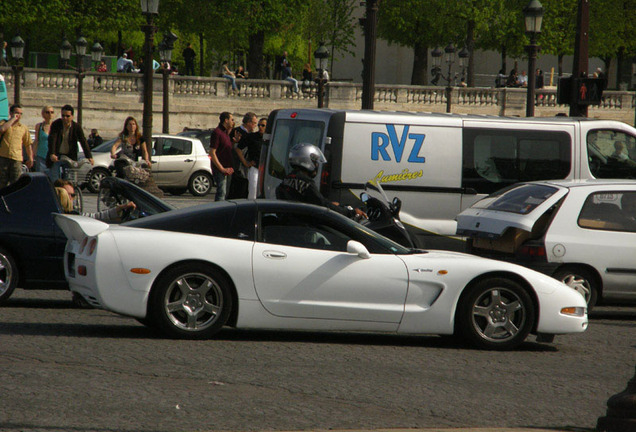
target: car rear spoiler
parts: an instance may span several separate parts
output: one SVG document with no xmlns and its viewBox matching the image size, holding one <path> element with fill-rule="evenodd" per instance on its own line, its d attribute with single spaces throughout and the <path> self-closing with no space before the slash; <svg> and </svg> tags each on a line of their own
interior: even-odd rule
<svg viewBox="0 0 636 432">
<path fill-rule="evenodd" d="M 81 241 L 86 237 L 92 237 L 97 235 L 109 228 L 109 224 L 106 223 L 87 216 L 62 214 L 55 213 L 54 215 L 56 224 L 61 228 L 68 239 L 71 240 Z"/>
</svg>

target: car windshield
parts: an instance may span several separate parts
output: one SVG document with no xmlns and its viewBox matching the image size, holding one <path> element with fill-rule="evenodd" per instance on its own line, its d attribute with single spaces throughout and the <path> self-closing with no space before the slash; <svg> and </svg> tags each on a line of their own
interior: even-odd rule
<svg viewBox="0 0 636 432">
<path fill-rule="evenodd" d="M 363 237 L 367 239 L 368 241 L 376 243 L 381 248 L 393 254 L 402 255 L 423 252 L 419 250 L 407 248 L 383 236 L 359 223 L 349 219 L 342 218 L 342 221 L 348 225 L 352 229 L 358 232 Z"/>
<path fill-rule="evenodd" d="M 502 192 L 497 192 L 491 196 L 484 199 L 475 204 L 473 207 L 519 214 L 528 214 L 559 190 L 555 187 L 537 184 L 523 184 L 507 188 Z"/>
</svg>

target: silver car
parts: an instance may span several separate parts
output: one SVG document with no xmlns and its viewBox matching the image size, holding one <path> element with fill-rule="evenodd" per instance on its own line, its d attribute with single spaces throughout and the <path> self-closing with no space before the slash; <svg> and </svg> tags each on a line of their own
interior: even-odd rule
<svg viewBox="0 0 636 432">
<path fill-rule="evenodd" d="M 190 137 L 157 134 L 152 137 L 151 159 L 153 180 L 160 188 L 174 195 L 182 194 L 188 189 L 193 196 L 202 196 L 209 193 L 213 185 L 210 160 L 207 152 L 199 139 Z M 101 181 L 104 177 L 113 175 L 111 169 L 113 161 L 110 156 L 110 149 L 116 140 L 110 140 L 93 149 L 94 166 L 88 176 L 88 189 L 92 192 L 97 192 Z"/>
</svg>

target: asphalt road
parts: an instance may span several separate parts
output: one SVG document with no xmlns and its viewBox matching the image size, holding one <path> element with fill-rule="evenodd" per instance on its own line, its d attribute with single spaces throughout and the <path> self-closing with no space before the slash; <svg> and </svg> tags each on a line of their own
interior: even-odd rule
<svg viewBox="0 0 636 432">
<path fill-rule="evenodd" d="M 599 416 L 605 415 L 608 396 L 624 390 L 636 364 L 636 307 L 600 307 L 592 314 L 589 329 L 583 334 L 557 337 L 554 344 L 539 344 L 531 340 L 514 352 L 492 352 L 470 349 L 451 338 L 338 333 L 279 332 L 223 330 L 217 339 L 206 341 L 167 340 L 134 320 L 98 310 L 73 308 L 68 291 L 17 291 L 0 313 L 0 431 L 98 431 L 102 432 L 339 429 L 489 427 L 521 427 L 576 431 L 592 431 Z M 176 200 L 193 201 L 185 196 Z"/>
</svg>

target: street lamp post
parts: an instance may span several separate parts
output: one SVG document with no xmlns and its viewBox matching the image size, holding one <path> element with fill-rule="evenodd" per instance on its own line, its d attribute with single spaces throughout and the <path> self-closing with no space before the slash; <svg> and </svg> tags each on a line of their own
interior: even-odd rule
<svg viewBox="0 0 636 432">
<path fill-rule="evenodd" d="M 539 0 L 531 0 L 523 10 L 525 26 L 525 31 L 530 39 L 530 44 L 526 46 L 528 53 L 528 79 L 527 94 L 526 117 L 534 117 L 535 97 L 536 77 L 535 68 L 537 55 L 539 48 L 537 44 L 537 37 L 541 31 L 542 19 L 544 11 L 542 6 Z"/>
<path fill-rule="evenodd" d="M 447 78 L 446 97 L 447 99 L 446 112 L 449 113 L 451 112 L 451 99 L 452 95 L 451 78 L 451 67 L 455 60 L 455 48 L 451 43 L 444 48 L 445 56 L 445 60 L 448 66 Z"/>
<path fill-rule="evenodd" d="M 62 67 L 64 69 L 68 68 L 68 63 L 70 59 L 72 48 L 72 46 L 66 37 L 64 37 L 60 48 L 60 57 L 63 62 Z"/>
<path fill-rule="evenodd" d="M 174 46 L 174 41 L 178 38 L 172 34 L 172 36 L 166 35 L 163 40 L 159 45 L 160 58 L 162 63 L 163 94 L 163 126 L 162 130 L 164 134 L 169 134 L 169 83 L 168 78 L 170 74 L 170 71 L 167 66 L 171 60 L 172 53 Z"/>
<path fill-rule="evenodd" d="M 324 71 L 326 70 L 329 56 L 329 52 L 322 41 L 321 41 L 318 48 L 314 53 L 315 65 L 318 72 L 318 108 L 324 108 Z"/>
<path fill-rule="evenodd" d="M 80 36 L 76 42 L 77 68 L 77 78 L 78 82 L 77 86 L 78 90 L 77 115 L 77 122 L 81 127 L 82 123 L 83 97 L 83 84 L 84 74 L 83 63 L 83 59 L 86 53 L 86 49 L 88 45 L 87 41 L 84 37 Z"/>
<path fill-rule="evenodd" d="M 25 43 L 23 39 L 18 35 L 11 40 L 11 46 L 10 44 L 12 56 L 15 62 L 15 63 L 12 67 L 14 75 L 14 104 L 20 104 L 20 93 L 21 81 L 22 67 L 20 64 L 20 62 L 23 58 Z"/>
<path fill-rule="evenodd" d="M 91 59 L 93 63 L 100 63 L 101 61 L 104 50 L 100 43 L 99 42 L 95 42 L 91 49 Z"/>
<path fill-rule="evenodd" d="M 151 143 L 152 135 L 152 125 L 153 121 L 152 112 L 153 71 L 152 63 L 153 41 L 156 28 L 153 23 L 154 16 L 158 14 L 159 0 L 141 0 L 141 5 L 142 13 L 146 16 L 147 24 L 142 26 L 142 30 L 145 34 L 145 44 L 144 49 L 145 53 L 144 60 L 144 88 L 143 121 L 143 135 L 144 139 L 147 143 Z"/>
<path fill-rule="evenodd" d="M 459 52 L 458 54 L 459 60 L 459 66 L 461 69 L 461 79 L 462 85 L 467 82 L 466 72 L 466 68 L 468 65 L 466 60 L 469 56 L 469 51 L 465 48 L 467 47 L 463 47 Z"/>
</svg>

